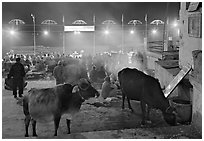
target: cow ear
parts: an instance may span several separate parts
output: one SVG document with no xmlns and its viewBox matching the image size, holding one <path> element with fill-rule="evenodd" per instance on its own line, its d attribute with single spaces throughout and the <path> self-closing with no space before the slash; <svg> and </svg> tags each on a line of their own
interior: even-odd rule
<svg viewBox="0 0 204 141">
<path fill-rule="evenodd" d="M 78 85 L 77 85 L 73 87 L 72 92 L 73 93 L 75 93 L 79 91 L 79 89 Z"/>
</svg>

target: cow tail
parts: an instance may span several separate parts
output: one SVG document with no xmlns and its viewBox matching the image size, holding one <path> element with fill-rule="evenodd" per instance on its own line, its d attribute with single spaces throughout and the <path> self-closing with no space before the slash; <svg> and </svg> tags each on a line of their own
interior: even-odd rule
<svg viewBox="0 0 204 141">
<path fill-rule="evenodd" d="M 25 96 L 23 98 L 23 109 L 24 115 L 27 115 L 25 116 L 29 115 L 29 109 L 28 102 L 28 98 L 29 97 Z"/>
</svg>

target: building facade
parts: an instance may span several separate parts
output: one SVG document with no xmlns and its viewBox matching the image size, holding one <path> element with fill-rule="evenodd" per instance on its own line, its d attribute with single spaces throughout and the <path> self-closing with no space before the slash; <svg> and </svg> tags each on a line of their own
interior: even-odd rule
<svg viewBox="0 0 204 141">
<path fill-rule="evenodd" d="M 181 68 L 187 64 L 188 63 L 192 65 L 192 70 L 189 76 L 190 83 L 193 85 L 193 91 L 191 101 L 192 99 L 192 124 L 196 126 L 201 133 L 202 131 L 202 3 L 200 2 L 181 2 L 180 13 L 180 37 L 179 58 L 179 65 Z"/>
</svg>

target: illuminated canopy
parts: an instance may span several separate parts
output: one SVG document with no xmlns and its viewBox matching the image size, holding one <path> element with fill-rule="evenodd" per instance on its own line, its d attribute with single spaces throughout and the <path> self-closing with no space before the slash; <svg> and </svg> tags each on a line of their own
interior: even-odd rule
<svg viewBox="0 0 204 141">
<path fill-rule="evenodd" d="M 95 31 L 95 26 L 64 26 L 64 31 Z"/>
<path fill-rule="evenodd" d="M 56 24 L 58 23 L 53 20 L 45 20 L 40 24 L 48 24 L 49 25 Z"/>
<path fill-rule="evenodd" d="M 77 20 L 72 23 L 73 24 L 80 24 L 78 25 L 84 24 L 88 24 L 84 21 L 82 20 Z"/>
<path fill-rule="evenodd" d="M 13 24 L 17 25 L 21 24 L 25 24 L 26 23 L 22 20 L 18 19 L 14 19 L 10 21 L 9 20 L 9 24 Z"/>
<path fill-rule="evenodd" d="M 159 25 L 160 24 L 164 24 L 164 22 L 160 20 L 155 20 L 153 21 L 149 24 L 154 24 Z"/>
</svg>

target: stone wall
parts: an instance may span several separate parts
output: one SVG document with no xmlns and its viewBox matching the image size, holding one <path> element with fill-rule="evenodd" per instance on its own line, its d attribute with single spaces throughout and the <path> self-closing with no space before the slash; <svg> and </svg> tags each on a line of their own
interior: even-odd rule
<svg viewBox="0 0 204 141">
<path fill-rule="evenodd" d="M 191 78 L 191 81 L 190 79 L 192 86 L 193 84 L 193 98 L 192 103 L 193 107 L 192 105 L 193 110 L 191 111 L 193 111 L 192 116 L 192 124 L 197 128 L 200 133 L 202 133 L 202 85 L 199 83 L 193 78 Z"/>
<path fill-rule="evenodd" d="M 182 66 L 184 66 L 188 63 L 193 64 L 193 60 L 192 51 L 195 50 L 202 50 L 202 37 L 195 37 L 189 34 L 189 23 L 188 19 L 190 14 L 195 13 L 196 12 L 188 12 L 186 9 L 186 2 L 181 2 L 180 15 L 180 38 L 179 55 L 179 65 L 182 69 Z M 197 13 L 199 13 L 198 11 Z"/>
<path fill-rule="evenodd" d="M 202 84 L 202 51 L 200 50 L 194 50 L 193 52 L 192 50 L 193 62 L 193 69 L 192 74 L 197 81 Z"/>
<path fill-rule="evenodd" d="M 192 123 L 202 134 L 202 51 L 200 50 L 196 50 L 192 52 L 193 60 L 193 70 L 190 77 L 190 81 L 193 86 L 193 96 L 192 100 L 193 108 L 192 119 Z"/>
<path fill-rule="evenodd" d="M 190 75 L 189 80 L 190 78 L 190 82 L 193 86 L 192 103 L 193 112 L 192 115 L 192 123 L 202 133 L 202 3 L 200 2 L 197 8 L 194 7 L 194 10 L 188 10 L 186 3 L 187 2 L 181 2 L 180 13 L 179 12 L 180 20 L 180 36 L 179 57 L 179 65 L 181 68 L 187 64 L 188 63 L 189 63 L 193 66 L 193 70 Z"/>
</svg>

